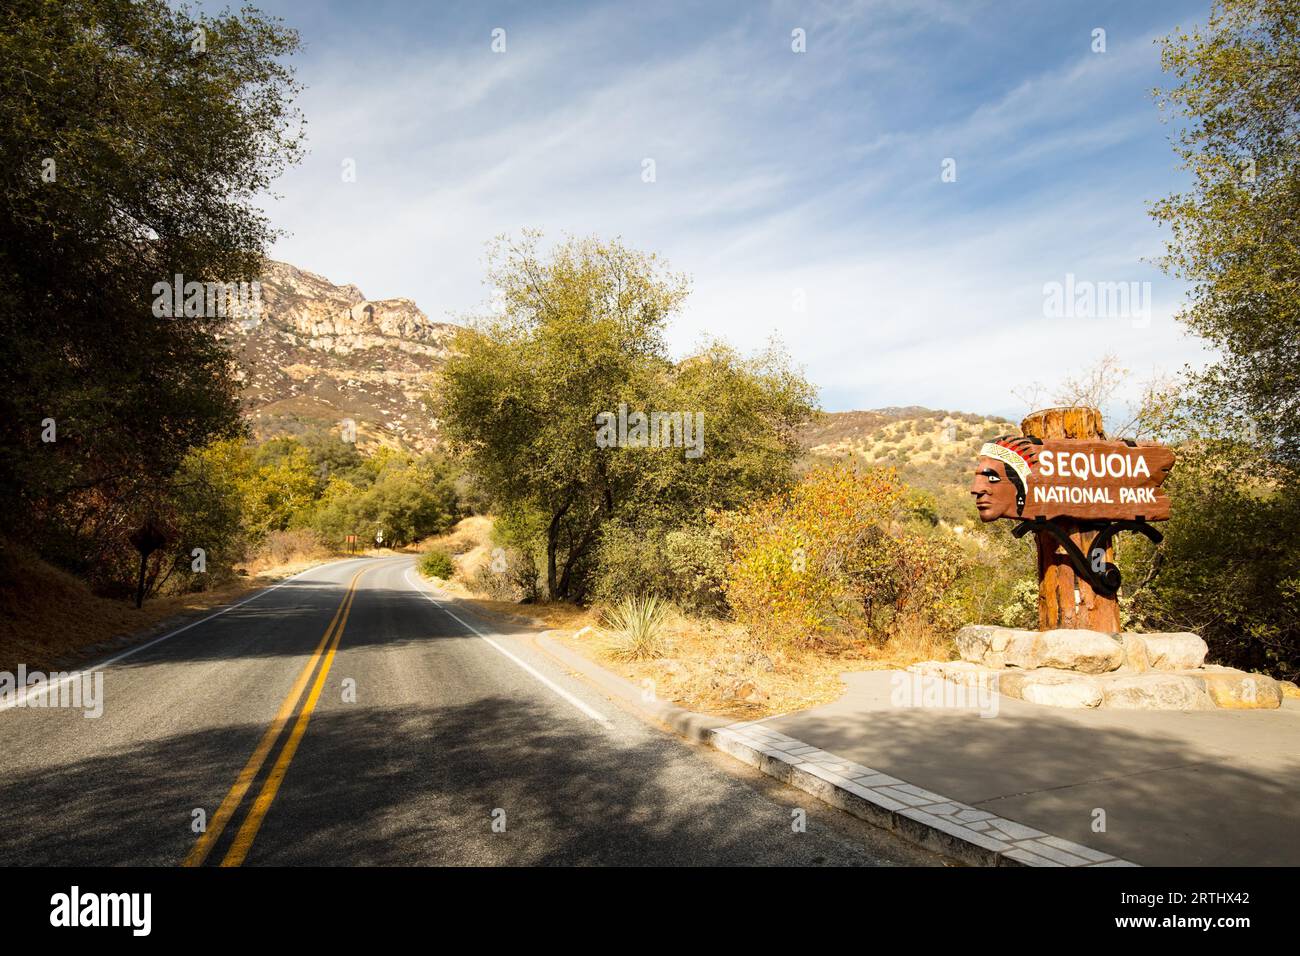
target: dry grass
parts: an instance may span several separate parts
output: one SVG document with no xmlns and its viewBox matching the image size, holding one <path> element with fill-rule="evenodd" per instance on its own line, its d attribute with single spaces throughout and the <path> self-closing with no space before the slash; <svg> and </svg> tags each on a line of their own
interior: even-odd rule
<svg viewBox="0 0 1300 956">
<path fill-rule="evenodd" d="M 84 581 L 44 562 L 23 547 L 5 541 L 0 544 L 0 670 L 14 671 L 20 663 L 37 670 L 63 669 L 103 656 L 163 630 L 178 617 L 222 606 L 319 563 L 319 558 L 292 561 L 244 575 L 227 585 L 194 594 L 168 595 L 147 600 L 138 611 L 133 602 L 100 597 L 92 593 Z"/>
<path fill-rule="evenodd" d="M 753 719 L 802 710 L 835 700 L 844 691 L 840 675 L 846 672 L 900 668 L 921 660 L 952 658 L 951 640 L 918 633 L 902 636 L 882 646 L 843 641 L 834 646 L 811 650 L 762 650 L 738 624 L 694 619 L 675 613 L 667 626 L 667 656 L 656 660 L 632 661 L 620 659 L 621 637 L 599 626 L 599 614 L 565 605 L 539 605 L 527 614 L 553 631 L 551 636 L 636 684 L 651 680 L 657 698 L 699 712 L 741 719 Z"/>
<path fill-rule="evenodd" d="M 415 546 L 415 550 L 422 552 L 437 548 L 451 555 L 456 566 L 454 578 L 443 586 L 444 590 L 459 597 L 481 597 L 470 585 L 479 569 L 491 561 L 493 545 L 491 541 L 492 519 L 485 516 L 472 516 L 461 520 L 448 533 L 424 539 Z M 488 602 L 484 604 L 498 604 L 512 608 L 516 607 L 505 602 Z"/>
<path fill-rule="evenodd" d="M 246 574 L 254 576 L 266 573 L 272 573 L 277 569 L 293 565 L 307 566 L 334 556 L 333 550 L 325 545 L 320 536 L 311 531 L 295 530 L 270 533 L 252 556 L 240 567 Z"/>
<path fill-rule="evenodd" d="M 492 519 L 485 516 L 471 516 L 461 520 L 446 534 L 426 538 L 416 545 L 416 550 L 425 551 L 435 547 L 446 551 L 454 556 L 463 556 L 479 548 L 489 546 L 491 541 Z"/>
<path fill-rule="evenodd" d="M 995 419 L 909 408 L 910 414 L 892 420 L 882 413 L 860 412 L 830 414 L 822 426 L 808 430 L 804 438 L 812 455 L 825 457 L 857 457 L 869 464 L 912 462 L 947 464 L 969 458 L 978 447 L 982 434 L 989 430 L 1005 430 L 1009 423 Z M 951 441 L 946 421 L 953 427 Z"/>
</svg>

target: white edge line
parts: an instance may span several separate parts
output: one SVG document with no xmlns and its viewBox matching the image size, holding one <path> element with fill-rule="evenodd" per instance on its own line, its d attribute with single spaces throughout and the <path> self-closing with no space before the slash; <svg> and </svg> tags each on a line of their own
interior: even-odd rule
<svg viewBox="0 0 1300 956">
<path fill-rule="evenodd" d="M 302 576 L 334 564 L 355 560 L 350 558 L 314 566 L 289 577 L 274 585 L 262 589 L 237 603 L 229 605 L 214 613 L 104 660 L 69 673 L 66 677 L 54 684 L 47 683 L 31 690 L 36 693 L 47 695 L 86 673 L 101 670 L 117 662 L 129 657 L 253 601 L 282 587 Z M 25 687 L 22 692 L 0 703 L 0 712 L 22 705 L 29 695 Z"/>
<path fill-rule="evenodd" d="M 405 578 L 410 585 L 439 609 L 467 628 L 502 654 L 560 696 L 587 716 L 606 726 L 611 726 L 611 722 L 605 717 L 577 697 L 555 683 L 524 661 L 506 649 L 438 601 L 426 589 L 411 579 L 411 567 L 405 571 Z"/>
</svg>

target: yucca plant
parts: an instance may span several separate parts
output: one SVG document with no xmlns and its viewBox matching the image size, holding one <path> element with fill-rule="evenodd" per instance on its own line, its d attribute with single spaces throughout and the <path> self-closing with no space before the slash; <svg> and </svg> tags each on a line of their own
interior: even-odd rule
<svg viewBox="0 0 1300 956">
<path fill-rule="evenodd" d="M 667 650 L 666 632 L 670 609 L 668 604 L 654 595 L 642 597 L 628 597 L 604 613 L 605 624 L 616 637 L 615 656 L 624 660 L 642 660 L 662 658 Z"/>
</svg>

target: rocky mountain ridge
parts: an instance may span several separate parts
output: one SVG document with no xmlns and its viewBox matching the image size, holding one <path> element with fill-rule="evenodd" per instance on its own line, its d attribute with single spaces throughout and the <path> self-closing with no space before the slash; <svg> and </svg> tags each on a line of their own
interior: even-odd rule
<svg viewBox="0 0 1300 956">
<path fill-rule="evenodd" d="M 384 445 L 426 452 L 436 445 L 437 424 L 422 402 L 432 376 L 442 364 L 458 326 L 431 321 L 409 298 L 369 300 L 355 284 L 338 285 L 321 276 L 282 262 L 269 260 L 260 281 L 262 310 L 258 316 L 233 319 L 222 334 L 234 352 L 246 413 L 259 439 L 321 428 L 341 431 L 346 419 L 355 422 L 358 444 L 364 448 Z"/>
</svg>

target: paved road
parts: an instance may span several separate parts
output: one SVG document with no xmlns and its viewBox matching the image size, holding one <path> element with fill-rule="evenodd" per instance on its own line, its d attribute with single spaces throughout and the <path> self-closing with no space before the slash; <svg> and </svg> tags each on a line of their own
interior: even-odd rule
<svg viewBox="0 0 1300 956">
<path fill-rule="evenodd" d="M 326 565 L 104 668 L 104 711 L 94 720 L 73 709 L 14 707 L 0 712 L 0 864 L 381 865 L 692 864 L 933 865 L 943 861 L 711 751 L 648 726 L 550 659 L 523 633 L 501 633 L 462 603 L 432 598 L 407 557 L 349 560 Z M 806 833 L 791 830 L 793 808 L 807 812 Z M 200 813 L 207 830 L 192 829 Z"/>
</svg>

